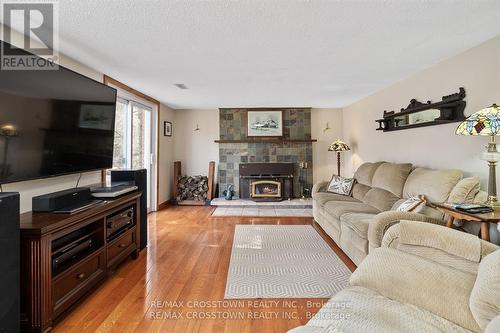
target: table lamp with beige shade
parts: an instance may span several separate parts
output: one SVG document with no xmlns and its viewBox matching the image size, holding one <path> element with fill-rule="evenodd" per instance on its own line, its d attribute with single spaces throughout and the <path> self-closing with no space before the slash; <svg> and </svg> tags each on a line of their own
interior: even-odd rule
<svg viewBox="0 0 500 333">
<path fill-rule="evenodd" d="M 341 140 L 336 140 L 329 145 L 328 151 L 333 151 L 337 153 L 337 175 L 341 176 L 340 175 L 340 156 L 341 152 L 348 151 L 350 150 L 350 148 L 346 143 Z"/>
<path fill-rule="evenodd" d="M 494 104 L 489 107 L 485 108 L 474 113 L 465 119 L 456 129 L 456 134 L 460 135 L 481 136 L 488 136 L 491 138 L 486 148 L 488 149 L 481 154 L 481 159 L 487 161 L 489 166 L 488 197 L 487 204 L 496 210 L 500 209 L 500 205 L 497 199 L 496 165 L 500 160 L 500 154 L 497 148 L 496 141 L 496 136 L 500 134 L 500 107 Z"/>
</svg>

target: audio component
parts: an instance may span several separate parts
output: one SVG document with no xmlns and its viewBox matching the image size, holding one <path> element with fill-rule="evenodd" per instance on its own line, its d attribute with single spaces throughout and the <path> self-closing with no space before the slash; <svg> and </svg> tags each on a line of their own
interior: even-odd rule
<svg viewBox="0 0 500 333">
<path fill-rule="evenodd" d="M 20 211 L 20 198 L 18 193 L 0 193 L 0 241 L 4 255 L 0 261 L 0 333 L 20 332 L 20 221 L 19 217 Z"/>
<path fill-rule="evenodd" d="M 147 237 L 147 229 L 148 225 L 147 218 L 148 201 L 147 194 L 148 196 L 147 181 L 147 169 L 139 169 L 137 170 L 111 170 L 111 182 L 128 181 L 133 181 L 138 188 L 138 190 L 142 192 L 142 196 L 140 202 L 140 210 L 137 214 L 140 219 L 140 250 L 146 247 L 148 242 Z"/>
<path fill-rule="evenodd" d="M 134 210 L 132 206 L 131 208 L 109 217 L 106 220 L 107 240 L 109 241 L 125 231 L 134 224 Z"/>
<path fill-rule="evenodd" d="M 89 187 L 81 187 L 79 188 L 73 188 L 66 190 L 60 191 L 38 196 L 32 198 L 32 208 L 33 212 L 49 212 L 61 210 L 70 207 L 76 208 L 81 205 L 81 206 L 88 205 L 93 199 Z"/>
</svg>

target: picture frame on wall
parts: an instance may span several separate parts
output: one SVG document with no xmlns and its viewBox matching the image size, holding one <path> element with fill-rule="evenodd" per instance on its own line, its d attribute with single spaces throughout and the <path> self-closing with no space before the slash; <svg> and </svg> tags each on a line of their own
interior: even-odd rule
<svg viewBox="0 0 500 333">
<path fill-rule="evenodd" d="M 173 127 L 172 122 L 166 121 L 164 121 L 164 136 L 166 136 L 171 137 L 173 133 Z"/>
<path fill-rule="evenodd" d="M 253 110 L 247 112 L 247 137 L 283 137 L 283 110 Z"/>
</svg>

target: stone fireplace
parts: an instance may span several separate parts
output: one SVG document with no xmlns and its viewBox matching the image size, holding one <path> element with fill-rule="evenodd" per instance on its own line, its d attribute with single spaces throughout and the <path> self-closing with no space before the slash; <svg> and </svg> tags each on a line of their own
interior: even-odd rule
<svg viewBox="0 0 500 333">
<path fill-rule="evenodd" d="M 282 197 L 296 198 L 301 197 L 303 188 L 312 189 L 312 165 L 312 151 L 313 141 L 311 137 L 311 108 L 280 108 L 283 112 L 283 137 L 275 138 L 253 138 L 247 136 L 247 112 L 253 109 L 237 108 L 226 108 L 219 111 L 220 125 L 219 154 L 218 175 L 220 196 L 230 185 L 234 185 L 235 197 L 250 198 L 250 182 L 246 188 L 241 188 L 240 165 L 254 163 L 263 165 L 277 163 L 290 164 L 292 169 L 290 173 L 291 177 L 286 181 L 270 179 L 257 179 L 254 181 L 267 180 L 281 182 Z M 300 162 L 307 162 L 308 168 L 303 170 L 299 168 Z M 289 191 L 289 195 L 284 195 L 285 191 Z M 265 171 L 259 172 L 266 175 Z"/>
</svg>

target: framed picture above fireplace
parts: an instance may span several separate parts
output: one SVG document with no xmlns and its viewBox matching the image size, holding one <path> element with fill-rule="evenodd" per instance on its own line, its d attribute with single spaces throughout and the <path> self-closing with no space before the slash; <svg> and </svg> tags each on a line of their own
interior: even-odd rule
<svg viewBox="0 0 500 333">
<path fill-rule="evenodd" d="M 248 137 L 283 137 L 283 114 L 282 110 L 259 110 L 257 111 L 248 111 L 247 114 L 248 121 L 247 134 Z"/>
</svg>

